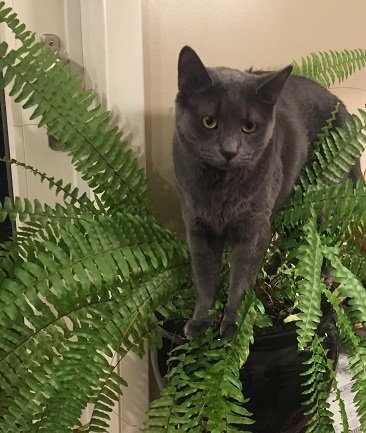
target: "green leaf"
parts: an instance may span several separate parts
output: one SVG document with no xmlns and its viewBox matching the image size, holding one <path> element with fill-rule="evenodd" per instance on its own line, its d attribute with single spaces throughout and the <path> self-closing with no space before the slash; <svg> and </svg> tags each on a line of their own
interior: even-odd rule
<svg viewBox="0 0 366 433">
<path fill-rule="evenodd" d="M 307 345 L 313 338 L 314 332 L 320 320 L 322 313 L 320 307 L 321 295 L 324 288 L 324 284 L 321 280 L 321 275 L 323 260 L 322 246 L 320 237 L 317 232 L 317 216 L 313 208 L 311 211 L 312 217 L 303 228 L 304 238 L 305 242 L 299 247 L 298 264 L 298 273 L 302 278 L 298 284 L 298 308 L 300 311 L 297 315 L 299 319 L 297 322 L 298 341 L 300 350 L 305 349 Z"/>
</svg>

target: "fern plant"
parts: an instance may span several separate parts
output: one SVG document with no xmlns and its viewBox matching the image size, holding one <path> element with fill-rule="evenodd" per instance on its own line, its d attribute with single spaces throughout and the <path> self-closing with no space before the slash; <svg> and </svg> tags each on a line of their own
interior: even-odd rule
<svg viewBox="0 0 366 433">
<path fill-rule="evenodd" d="M 19 223 L 14 237 L 0 247 L 0 432 L 71 432 L 76 425 L 91 433 L 107 431 L 110 411 L 126 385 L 111 359 L 115 353 L 122 359 L 131 351 L 143 357 L 146 345 L 154 350 L 161 342 L 159 326 L 166 318 L 189 317 L 193 295 L 187 246 L 176 235 L 158 224 L 146 197 L 146 176 L 138 166 L 120 130 L 110 127 L 110 114 L 93 107 L 94 92 L 80 90 L 81 78 L 71 73 L 67 64 L 42 46 L 18 19 L 15 13 L 0 1 L 0 20 L 12 29 L 20 44 L 18 50 L 9 50 L 5 42 L 0 44 L 1 86 L 8 86 L 15 101 L 33 110 L 32 117 L 63 145 L 73 164 L 95 194 L 94 201 L 74 188 L 14 159 L 4 162 L 21 166 L 49 184 L 61 201 L 53 207 L 23 198 L 7 199 L 0 206 L 0 221 L 7 217 Z M 354 124 L 348 123 L 345 131 L 333 130 L 331 118 L 315 146 L 294 192 L 273 220 L 275 235 L 268 255 L 280 250 L 283 264 L 271 278 L 263 271 L 258 281 L 258 290 L 245 294 L 237 337 L 233 340 L 215 338 L 215 327 L 200 339 L 187 342 L 172 353 L 168 387 L 151 406 L 145 432 L 180 431 L 220 433 L 251 430 L 252 419 L 240 378 L 240 370 L 245 364 L 256 329 L 270 326 L 271 320 L 266 314 L 260 288 L 269 280 L 283 283 L 276 296 L 291 299 L 290 317 L 296 319 L 299 349 L 312 348 L 303 377 L 309 417 L 307 432 L 327 433 L 332 431 L 332 416 L 325 402 L 329 391 L 322 380 L 334 378 L 334 365 L 328 361 L 316 332 L 321 317 L 320 302 L 324 297 L 336 312 L 338 329 L 351 354 L 350 367 L 354 380 L 355 399 L 362 427 L 366 432 L 365 339 L 355 332 L 354 324 L 366 319 L 366 295 L 360 280 L 366 277 L 366 262 L 353 235 L 364 230 L 366 222 L 366 190 L 364 184 L 337 183 L 360 155 L 365 141 L 366 112 L 361 111 Z M 295 70 L 329 86 L 336 78 L 343 79 L 366 63 L 366 49 L 308 56 Z M 333 293 L 324 283 L 321 274 L 323 262 L 327 262 L 338 285 Z M 80 425 L 79 416 L 88 403 L 93 403 L 92 415 L 86 427 Z M 323 209 L 327 217 L 319 224 L 317 216 Z M 339 397 L 345 427 L 348 421 Z M 340 300 L 348 298 L 347 307 L 340 307 Z M 220 312 L 219 304 L 214 317 L 217 323 Z M 223 266 L 223 285 L 228 270 Z"/>
</svg>

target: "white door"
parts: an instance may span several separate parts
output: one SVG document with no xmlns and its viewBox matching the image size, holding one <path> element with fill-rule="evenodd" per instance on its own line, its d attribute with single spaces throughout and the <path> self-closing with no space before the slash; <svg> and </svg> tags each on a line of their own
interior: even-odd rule
<svg viewBox="0 0 366 433">
<path fill-rule="evenodd" d="M 29 120 L 29 112 L 18 105 L 13 103 L 7 95 L 6 102 L 8 122 L 9 144 L 11 157 L 24 162 L 58 179 L 63 178 L 66 184 L 70 182 L 79 187 L 84 191 L 86 187 L 73 169 L 67 156 L 61 152 L 52 150 L 49 146 L 45 128 L 39 129 L 36 122 Z M 30 0 L 26 1 L 18 0 L 7 0 L 6 5 L 12 7 L 19 17 L 20 21 L 25 23 L 28 29 L 37 33 L 40 39 L 42 34 L 51 33 L 56 35 L 61 39 L 62 48 L 68 53 L 70 60 L 82 68 L 82 52 L 80 20 L 80 5 L 78 0 Z M 55 202 L 54 194 L 45 183 L 41 184 L 39 180 L 29 172 L 12 167 L 14 194 L 23 197 L 36 198 L 51 204 Z M 2 31 L 2 39 L 6 40 L 11 48 L 19 46 L 10 30 L 4 27 Z"/>
<path fill-rule="evenodd" d="M 145 165 L 144 136 L 144 113 L 141 16 L 140 0 L 5 0 L 6 5 L 12 7 L 30 31 L 34 31 L 41 38 L 42 34 L 56 34 L 60 39 L 62 48 L 67 54 L 73 67 L 84 71 L 85 86 L 96 90 L 100 96 L 100 102 L 105 109 L 112 110 L 115 123 L 122 127 L 132 147 L 141 164 Z M 49 146 L 45 128 L 39 129 L 36 122 L 29 121 L 29 113 L 14 103 L 6 96 L 10 154 L 12 158 L 22 161 L 49 175 L 78 187 L 82 191 L 88 191 L 87 187 L 73 168 L 68 157 L 60 151 L 52 150 Z M 148 403 L 148 362 L 131 355 L 118 365 L 119 371 L 129 385 L 124 391 L 124 395 L 116 405 L 112 415 L 110 433 L 137 433 L 144 419 Z M 31 174 L 21 169 L 13 168 L 13 183 L 14 195 L 38 199 L 42 202 L 55 203 L 54 193 Z M 1 40 L 5 40 L 11 48 L 16 47 L 17 43 L 8 29 L 1 28 Z M 83 416 L 83 422 L 87 423 L 90 415 L 87 409 Z"/>
</svg>

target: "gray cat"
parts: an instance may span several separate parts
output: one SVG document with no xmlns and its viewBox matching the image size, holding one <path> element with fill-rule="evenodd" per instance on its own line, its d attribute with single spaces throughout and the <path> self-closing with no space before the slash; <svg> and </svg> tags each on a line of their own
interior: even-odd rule
<svg viewBox="0 0 366 433">
<path fill-rule="evenodd" d="M 271 215 L 291 192 L 301 169 L 306 160 L 308 144 L 314 141 L 325 125 L 336 105 L 341 103 L 334 126 L 344 126 L 344 119 L 352 118 L 338 98 L 313 81 L 300 76 L 290 76 L 293 67 L 289 66 L 277 72 L 243 72 L 227 68 L 206 68 L 194 50 L 186 46 L 180 52 L 178 66 L 178 82 L 179 92 L 176 99 L 176 128 L 173 141 L 173 157 L 177 183 L 191 256 L 196 293 L 196 301 L 193 316 L 185 325 L 186 336 L 197 337 L 202 335 L 212 323 L 207 311 L 213 309 L 224 245 L 231 247 L 231 266 L 228 298 L 220 331 L 222 336 L 230 336 L 234 333 L 244 292 L 253 286 L 271 235 Z M 362 174 L 358 163 L 349 175 L 356 178 Z"/>
</svg>

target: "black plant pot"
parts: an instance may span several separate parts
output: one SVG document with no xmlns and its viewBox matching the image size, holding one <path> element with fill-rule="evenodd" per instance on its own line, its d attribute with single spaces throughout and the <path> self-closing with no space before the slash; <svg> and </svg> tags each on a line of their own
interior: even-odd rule
<svg viewBox="0 0 366 433">
<path fill-rule="evenodd" d="M 309 358 L 310 354 L 307 350 L 301 351 L 297 350 L 297 336 L 295 328 L 288 331 L 276 331 L 269 334 L 256 336 L 253 344 L 250 349 L 250 354 L 246 363 L 241 370 L 241 375 L 244 391 L 244 395 L 250 399 L 245 407 L 253 413 L 255 424 L 250 427 L 252 433 L 301 433 L 305 432 L 306 419 L 304 413 L 302 389 L 301 383 L 305 380 L 300 374 L 307 369 L 302 363 Z M 153 370 L 160 389 L 164 388 L 167 384 L 165 376 L 167 372 L 167 363 L 170 351 L 185 341 L 182 337 L 183 333 L 184 320 L 166 322 L 162 328 L 163 347 L 152 355 Z M 339 336 L 335 324 L 335 319 L 332 313 L 328 313 L 323 318 L 318 328 L 318 335 L 324 337 L 324 347 L 329 350 L 328 357 L 336 363 L 338 359 L 339 349 Z"/>
</svg>

